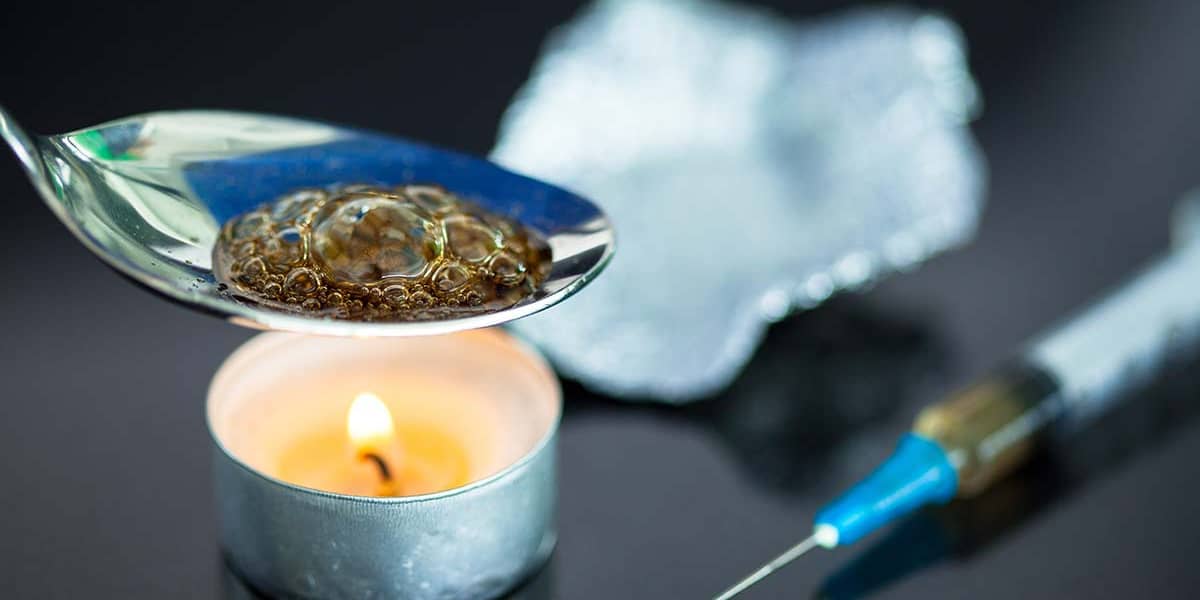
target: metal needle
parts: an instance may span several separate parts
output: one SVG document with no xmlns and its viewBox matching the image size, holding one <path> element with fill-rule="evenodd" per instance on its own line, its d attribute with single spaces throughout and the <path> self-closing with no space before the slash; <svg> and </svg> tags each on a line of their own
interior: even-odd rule
<svg viewBox="0 0 1200 600">
<path fill-rule="evenodd" d="M 807 552 L 818 545 L 816 536 L 814 535 L 800 542 L 737 583 L 719 595 L 713 600 L 728 600 L 732 598 Z"/>
</svg>

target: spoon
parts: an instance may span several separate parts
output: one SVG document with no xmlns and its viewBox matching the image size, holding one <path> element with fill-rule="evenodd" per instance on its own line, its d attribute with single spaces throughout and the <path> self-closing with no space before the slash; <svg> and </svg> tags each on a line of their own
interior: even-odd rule
<svg viewBox="0 0 1200 600">
<path fill-rule="evenodd" d="M 400 138 L 299 119 L 249 113 L 199 110 L 147 113 L 60 135 L 30 136 L 0 106 L 0 134 L 15 151 L 38 193 L 69 230 L 89 249 L 125 277 L 169 299 L 247 327 L 329 335 L 388 336 L 429 335 L 496 325 L 538 312 L 574 294 L 602 270 L 614 251 L 614 234 L 608 219 L 596 205 L 566 190 L 506 170 L 490 162 Z M 220 228 L 228 220 L 297 188 L 361 182 L 377 184 L 436 183 L 490 211 L 514 219 L 543 237 L 551 248 L 551 272 L 533 293 L 511 307 L 488 313 L 431 321 L 371 322 L 339 320 L 277 310 L 238 301 L 214 278 L 212 253 Z"/>
</svg>

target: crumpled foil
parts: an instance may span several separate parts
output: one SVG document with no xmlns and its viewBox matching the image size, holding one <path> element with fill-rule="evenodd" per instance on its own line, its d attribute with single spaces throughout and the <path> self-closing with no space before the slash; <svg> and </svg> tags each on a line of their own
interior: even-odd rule
<svg viewBox="0 0 1200 600">
<path fill-rule="evenodd" d="M 982 207 L 986 166 L 965 124 L 979 104 L 977 90 L 968 72 L 960 30 L 943 17 L 905 9 L 864 9 L 799 25 L 743 6 L 700 0 L 599 0 L 551 36 L 531 77 L 505 115 L 492 159 L 509 167 L 566 186 L 600 203 L 616 225 L 618 250 L 608 270 L 583 292 L 553 309 L 516 323 L 516 330 L 546 351 L 564 374 L 611 395 L 681 402 L 712 394 L 728 384 L 752 355 L 767 325 L 795 309 L 813 307 L 838 290 L 856 288 L 888 272 L 909 268 L 936 252 L 964 242 L 973 231 Z"/>
</svg>

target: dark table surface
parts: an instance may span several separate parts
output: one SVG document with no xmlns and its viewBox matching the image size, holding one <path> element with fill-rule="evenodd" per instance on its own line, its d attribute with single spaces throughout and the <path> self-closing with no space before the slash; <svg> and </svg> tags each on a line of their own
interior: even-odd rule
<svg viewBox="0 0 1200 600">
<path fill-rule="evenodd" d="M 1200 176 L 1199 4 L 1180 2 L 1083 2 L 1022 7 L 953 1 L 939 5 L 964 26 L 987 108 L 974 128 L 991 166 L 989 202 L 977 240 L 912 272 L 777 325 L 745 375 L 724 395 L 682 410 L 630 406 L 568 386 L 561 442 L 561 537 L 554 559 L 525 592 L 535 598 L 700 598 L 709 596 L 806 533 L 813 510 L 884 457 L 919 407 L 977 376 L 1023 341 L 1166 249 L 1168 209 Z M 3 331 L 0 347 L 0 589 L 6 598 L 222 597 L 237 593 L 217 550 L 203 402 L 207 381 L 225 355 L 252 333 L 160 301 L 105 270 L 43 209 L 13 160 L 0 160 L 0 187 L 9 216 L 0 221 Z M 234 4 L 68 4 L 43 2 L 8 9 L 0 28 L 0 99 L 34 131 L 62 131 L 145 110 L 205 106 L 296 114 L 384 130 L 481 154 L 488 151 L 500 112 L 527 73 L 543 34 L 577 9 L 573 2 L 499 3 L 433 8 L 332 3 L 272 8 Z M 1200 488 L 1200 420 L 1192 418 L 1200 390 L 1185 374 L 1175 376 L 978 500 L 926 512 L 889 534 L 834 552 L 818 552 L 767 582 L 746 598 L 808 597 L 823 586 L 832 596 L 875 587 L 879 597 L 1194 597 L 1200 588 L 1200 518 L 1194 509 Z M 841 2 L 797 3 L 783 11 L 797 17 L 839 9 Z"/>
</svg>

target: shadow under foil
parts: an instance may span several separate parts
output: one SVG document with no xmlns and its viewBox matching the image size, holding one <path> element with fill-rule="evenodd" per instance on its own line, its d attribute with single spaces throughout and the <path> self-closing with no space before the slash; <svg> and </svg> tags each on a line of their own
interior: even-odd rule
<svg viewBox="0 0 1200 600">
<path fill-rule="evenodd" d="M 923 570 L 946 562 L 971 560 L 1075 493 L 1103 473 L 1109 473 L 1134 456 L 1166 440 L 1200 415 L 1200 403 L 1195 401 L 1200 390 L 1200 360 L 1191 359 L 1171 365 L 1154 385 L 1122 400 L 1114 409 L 1080 432 L 1052 441 L 1027 466 L 979 496 L 924 510 L 895 526 L 843 568 L 826 578 L 815 597 L 832 600 L 848 600 L 867 597 Z"/>
<path fill-rule="evenodd" d="M 508 594 L 500 600 L 549 600 L 553 598 L 554 574 L 554 559 L 553 554 L 541 568 Z M 259 591 L 239 575 L 225 556 L 219 556 L 220 566 L 222 600 L 280 600 Z"/>
<path fill-rule="evenodd" d="M 685 406 L 619 402 L 588 391 L 572 381 L 565 384 L 567 419 L 585 418 L 591 414 L 621 413 L 655 417 L 697 426 L 718 436 L 753 482 L 776 492 L 792 493 L 809 487 L 821 473 L 827 472 L 830 456 L 841 442 L 862 428 L 887 420 L 901 406 L 922 404 L 929 384 L 943 378 L 949 364 L 949 352 L 926 323 L 907 315 L 889 314 L 855 296 L 840 296 L 813 310 L 798 314 L 774 325 L 750 363 L 731 386 L 717 396 Z"/>
</svg>

